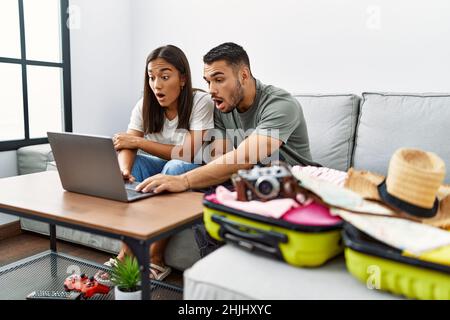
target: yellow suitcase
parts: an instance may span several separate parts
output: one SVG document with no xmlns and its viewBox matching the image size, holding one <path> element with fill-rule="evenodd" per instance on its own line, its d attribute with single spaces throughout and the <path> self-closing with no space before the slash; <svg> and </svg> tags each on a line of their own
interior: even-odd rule
<svg viewBox="0 0 450 320">
<path fill-rule="evenodd" d="M 389 246 L 369 236 L 350 224 L 346 223 L 344 227 L 343 234 L 344 243 L 346 247 L 345 252 L 346 263 L 348 271 L 367 286 L 373 289 L 377 289 L 415 299 L 438 300 L 450 300 L 450 246 L 445 247 L 434 253 L 433 260 L 441 262 L 437 263 L 422 260 L 408 256 L 400 250 Z"/>
<path fill-rule="evenodd" d="M 234 209 L 218 203 L 213 195 L 204 197 L 204 221 L 206 229 L 212 238 L 218 240 L 236 244 L 241 247 L 275 257 L 295 266 L 304 267 L 316 267 L 322 265 L 328 260 L 343 252 L 343 245 L 341 235 L 342 221 L 338 218 L 331 219 L 322 225 L 303 225 L 280 219 L 276 219 Z"/>
</svg>

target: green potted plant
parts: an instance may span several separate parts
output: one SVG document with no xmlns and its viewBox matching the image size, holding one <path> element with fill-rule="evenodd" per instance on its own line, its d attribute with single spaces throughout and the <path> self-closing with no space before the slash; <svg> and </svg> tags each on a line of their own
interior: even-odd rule
<svg viewBox="0 0 450 320">
<path fill-rule="evenodd" d="M 112 266 L 111 275 L 111 281 L 115 288 L 115 300 L 137 300 L 141 299 L 141 290 L 140 283 L 141 277 L 140 272 L 139 265 L 136 258 L 126 255 L 122 261 L 117 260 L 117 263 Z"/>
</svg>

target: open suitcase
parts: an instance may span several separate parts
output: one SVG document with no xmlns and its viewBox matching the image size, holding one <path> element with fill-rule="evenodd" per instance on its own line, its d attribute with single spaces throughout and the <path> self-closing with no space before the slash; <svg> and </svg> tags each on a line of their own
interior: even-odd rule
<svg viewBox="0 0 450 320">
<path fill-rule="evenodd" d="M 405 256 L 401 250 L 391 247 L 369 236 L 347 222 L 343 229 L 343 235 L 344 243 L 346 247 L 345 254 L 347 269 L 351 274 L 369 287 L 391 292 L 399 295 L 403 295 L 409 298 L 420 299 L 429 299 L 450 300 L 450 260 L 446 264 L 442 264 L 420 260 L 416 258 Z M 446 247 L 440 253 L 448 257 L 448 251 L 450 248 Z"/>
<path fill-rule="evenodd" d="M 217 240 L 236 244 L 246 249 L 273 256 L 295 266 L 308 267 L 316 267 L 322 265 L 328 260 L 343 252 L 341 233 L 343 222 L 337 218 L 330 219 L 326 222 L 322 221 L 315 225 L 309 221 L 307 226 L 281 219 L 276 219 L 227 207 L 217 202 L 214 194 L 204 197 L 204 221 L 206 229 L 211 236 Z M 293 209 L 291 220 L 297 217 L 300 212 Z"/>
</svg>

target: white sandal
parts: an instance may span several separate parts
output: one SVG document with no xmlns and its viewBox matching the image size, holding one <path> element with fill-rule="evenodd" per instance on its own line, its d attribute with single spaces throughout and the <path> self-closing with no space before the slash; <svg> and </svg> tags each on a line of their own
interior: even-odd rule
<svg viewBox="0 0 450 320">
<path fill-rule="evenodd" d="M 165 279 L 171 272 L 171 268 L 168 266 L 162 266 L 151 263 L 150 264 L 150 279 L 152 280 L 156 280 L 161 281 Z M 159 273 L 157 272 L 158 270 L 159 272 Z"/>
<path fill-rule="evenodd" d="M 117 258 L 110 258 L 109 260 L 104 263 L 104 265 L 109 266 L 107 267 L 111 267 L 116 266 L 118 261 L 117 262 Z"/>
<path fill-rule="evenodd" d="M 150 279 L 153 280 L 163 281 L 171 272 L 171 268 L 168 266 L 164 266 L 164 267 L 156 264 L 150 263 Z M 99 272 L 95 275 L 95 279 L 100 283 L 106 285 L 111 286 L 111 282 L 109 279 L 105 279 L 104 272 Z M 112 267 L 116 265 L 118 261 L 117 258 L 110 258 L 109 260 L 103 264 L 109 267 Z"/>
</svg>

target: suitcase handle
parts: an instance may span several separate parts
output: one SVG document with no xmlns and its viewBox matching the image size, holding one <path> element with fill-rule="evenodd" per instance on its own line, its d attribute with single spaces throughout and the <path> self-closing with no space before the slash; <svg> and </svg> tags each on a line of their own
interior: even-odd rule
<svg viewBox="0 0 450 320">
<path fill-rule="evenodd" d="M 273 231 L 264 230 L 241 223 L 237 223 L 222 216 L 213 214 L 211 218 L 214 222 L 218 223 L 220 227 L 219 234 L 221 237 L 246 248 L 250 250 L 258 250 L 281 257 L 281 253 L 279 249 L 279 242 L 285 243 L 288 241 L 288 237 L 281 233 Z"/>
</svg>

